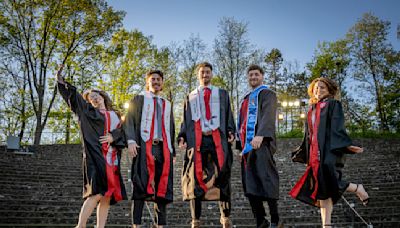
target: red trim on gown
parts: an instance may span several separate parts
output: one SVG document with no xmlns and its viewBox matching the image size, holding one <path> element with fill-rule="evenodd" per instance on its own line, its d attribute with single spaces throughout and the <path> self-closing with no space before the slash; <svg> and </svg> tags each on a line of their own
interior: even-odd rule
<svg viewBox="0 0 400 228">
<path fill-rule="evenodd" d="M 241 109 L 240 112 L 240 119 L 243 120 L 241 124 L 240 123 L 239 135 L 242 148 L 246 147 L 245 146 L 246 135 L 247 127 L 247 118 L 248 110 L 249 98 L 245 98 L 242 103 Z M 243 155 L 242 158 L 244 162 L 244 167 L 246 167 L 247 166 L 246 161 L 247 155 Z"/>
<path fill-rule="evenodd" d="M 296 184 L 291 191 L 290 194 L 293 198 L 297 198 L 297 197 L 300 192 L 302 187 L 306 181 L 307 177 L 308 177 L 310 172 L 312 172 L 312 182 L 314 186 L 314 189 L 310 197 L 314 200 L 317 200 L 316 196 L 318 191 L 318 172 L 320 164 L 319 152 L 318 137 L 318 130 L 320 119 L 321 102 L 316 103 L 315 120 L 314 125 L 312 122 L 312 108 L 309 109 L 308 114 L 308 124 L 309 134 L 311 139 L 309 160 L 308 165 L 304 174 Z"/>
<path fill-rule="evenodd" d="M 200 119 L 196 121 L 195 121 L 194 125 L 195 129 L 195 139 L 196 143 L 195 148 L 195 152 L 194 150 L 195 156 L 194 160 L 195 166 L 195 175 L 199 185 L 204 191 L 205 193 L 208 190 L 203 180 L 203 171 L 201 153 L 200 149 L 202 141 L 202 130 L 201 126 Z M 212 135 L 215 146 L 215 148 L 217 155 L 219 172 L 221 170 L 224 163 L 224 153 L 221 140 L 221 136 L 218 128 L 214 130 L 212 130 Z M 211 119 L 211 111 L 209 105 L 209 97 L 207 102 L 206 97 L 204 97 L 206 109 L 206 115 L 207 119 Z M 207 109 L 209 113 L 207 116 Z M 207 91 L 206 89 L 205 92 Z M 210 95 L 211 97 L 211 92 Z"/>
<path fill-rule="evenodd" d="M 102 146 L 102 152 L 105 160 L 105 164 L 107 180 L 108 189 L 104 196 L 108 197 L 114 196 L 114 197 L 117 202 L 123 199 L 121 189 L 120 183 L 120 179 L 118 173 L 118 166 L 115 165 L 115 160 L 118 159 L 117 154 L 117 150 L 114 148 L 112 148 L 112 152 L 111 163 L 110 165 L 107 161 L 107 154 L 109 150 L 109 146 L 108 143 L 103 143 Z M 111 129 L 111 118 L 109 110 L 104 112 L 100 112 L 104 115 L 105 119 L 104 134 L 105 136 Z"/>
<path fill-rule="evenodd" d="M 167 192 L 168 180 L 169 178 L 171 153 L 169 148 L 168 146 L 167 137 L 167 133 L 165 130 L 164 115 L 165 117 L 165 102 L 163 99 L 162 116 L 162 128 L 163 148 L 163 158 L 164 156 L 163 168 L 162 172 L 158 186 L 158 189 L 157 196 L 165 198 L 166 192 Z"/>
<path fill-rule="evenodd" d="M 155 167 L 155 163 L 154 158 L 152 152 L 153 141 L 154 133 L 154 120 L 156 111 L 154 109 L 152 120 L 150 132 L 150 136 L 147 142 L 146 143 L 146 159 L 148 174 L 147 194 L 154 194 L 154 187 Z M 154 99 L 154 107 L 156 107 L 156 99 Z"/>
</svg>

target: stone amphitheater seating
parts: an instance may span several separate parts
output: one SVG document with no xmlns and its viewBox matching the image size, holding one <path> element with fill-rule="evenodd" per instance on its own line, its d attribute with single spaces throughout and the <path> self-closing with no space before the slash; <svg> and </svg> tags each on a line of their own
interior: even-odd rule
<svg viewBox="0 0 400 228">
<path fill-rule="evenodd" d="M 34 155 L 23 155 L 5 151 L 4 147 L 0 149 L 0 227 L 72 227 L 76 224 L 79 211 L 82 205 L 81 145 L 44 145 L 38 147 Z M 363 207 L 354 194 L 347 193 L 344 195 L 361 215 L 375 227 L 400 227 L 400 140 L 360 139 L 354 141 L 365 148 L 364 154 L 349 156 L 344 171 L 344 177 L 354 182 L 363 183 L 369 192 L 371 201 L 368 207 Z M 319 227 L 320 221 L 319 211 L 315 208 L 293 200 L 288 194 L 291 188 L 304 171 L 304 165 L 292 163 L 289 156 L 291 150 L 299 144 L 299 139 L 279 139 L 278 144 L 278 151 L 275 157 L 280 176 L 280 196 L 279 207 L 281 220 L 285 227 Z M 232 219 L 235 227 L 255 227 L 254 220 L 247 200 L 243 195 L 240 176 L 240 166 L 239 161 L 235 159 L 232 174 Z M 182 153 L 177 152 L 174 177 L 175 203 L 168 205 L 168 227 L 190 227 L 190 213 L 188 203 L 181 200 L 180 181 L 179 177 L 182 167 Z M 342 199 L 334 208 L 333 220 L 336 227 L 366 227 Z M 130 227 L 131 219 L 130 213 L 131 201 L 124 201 L 111 208 L 107 227 Z M 203 203 L 202 223 L 203 227 L 220 227 L 219 220 L 219 209 L 215 202 Z M 125 183 L 130 194 L 130 184 L 127 179 L 129 163 L 125 155 L 122 162 Z M 145 208 L 144 217 L 144 227 L 150 227 L 151 218 Z M 88 222 L 89 227 L 95 225 L 95 213 Z M 151 202 L 148 207 L 153 208 Z"/>
</svg>

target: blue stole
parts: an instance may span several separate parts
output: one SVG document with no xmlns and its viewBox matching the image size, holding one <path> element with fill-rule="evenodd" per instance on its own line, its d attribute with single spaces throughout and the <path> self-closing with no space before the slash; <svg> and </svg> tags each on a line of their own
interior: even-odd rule
<svg viewBox="0 0 400 228">
<path fill-rule="evenodd" d="M 253 139 L 255 134 L 255 127 L 257 122 L 258 106 L 258 96 L 261 91 L 269 88 L 265 85 L 261 85 L 255 89 L 249 94 L 249 98 L 247 114 L 246 136 L 245 137 L 245 145 L 243 149 L 242 154 L 245 154 L 249 152 L 253 149 L 250 143 Z M 239 124 L 238 129 L 240 129 L 240 123 L 243 121 L 240 121 L 240 111 L 239 109 L 239 113 L 238 124 Z"/>
</svg>

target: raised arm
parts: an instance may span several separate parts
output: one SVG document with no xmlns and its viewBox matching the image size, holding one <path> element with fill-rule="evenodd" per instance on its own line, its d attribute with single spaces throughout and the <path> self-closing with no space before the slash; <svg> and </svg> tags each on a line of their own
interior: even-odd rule
<svg viewBox="0 0 400 228">
<path fill-rule="evenodd" d="M 58 90 L 63 98 L 74 113 L 78 114 L 82 112 L 82 110 L 86 109 L 88 105 L 88 104 L 83 98 L 80 93 L 77 92 L 76 87 L 65 81 L 63 77 L 61 75 L 63 69 L 63 65 L 61 65 L 57 71 L 55 77 L 56 77 Z"/>
</svg>

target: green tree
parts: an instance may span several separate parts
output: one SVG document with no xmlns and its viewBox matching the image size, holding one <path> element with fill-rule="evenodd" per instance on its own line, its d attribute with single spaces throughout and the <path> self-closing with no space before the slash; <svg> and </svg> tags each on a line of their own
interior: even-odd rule
<svg viewBox="0 0 400 228">
<path fill-rule="evenodd" d="M 250 63 L 256 62 L 258 50 L 255 49 L 251 44 L 248 37 L 248 23 L 238 21 L 233 18 L 228 18 L 224 17 L 219 23 L 219 33 L 217 37 L 214 41 L 214 52 L 215 60 L 219 75 L 223 78 L 227 85 L 227 89 L 231 98 L 232 105 L 232 109 L 236 111 L 240 101 L 240 96 L 243 91 L 243 87 L 247 84 L 246 77 L 242 76 L 246 74 L 246 70 Z"/>
<path fill-rule="evenodd" d="M 34 144 L 36 145 L 40 144 L 43 129 L 45 128 L 49 114 L 54 102 L 56 93 L 56 87 L 48 82 L 55 68 L 56 62 L 65 63 L 72 53 L 80 49 L 91 46 L 106 39 L 121 23 L 123 16 L 123 12 L 115 11 L 102 0 L 93 1 L 79 0 L 45 0 L 5 0 L 0 2 L 0 7 L 2 10 L 0 13 L 0 44 L 4 54 L 11 56 L 18 56 L 19 63 L 26 71 L 29 91 L 30 103 L 32 105 L 36 121 Z"/>
<path fill-rule="evenodd" d="M 273 48 L 265 57 L 266 66 L 267 70 L 266 72 L 269 77 L 269 83 L 274 86 L 272 86 L 273 91 L 277 91 L 277 83 L 280 79 L 279 71 L 283 62 L 283 59 L 282 54 L 280 50 L 276 48 Z"/>
<path fill-rule="evenodd" d="M 382 131 L 388 131 L 388 111 L 385 105 L 384 94 L 384 89 L 387 83 L 387 79 L 385 78 L 386 66 L 388 66 L 387 61 L 385 57 L 387 53 L 390 53 L 393 48 L 387 39 L 388 33 L 390 26 L 390 22 L 381 20 L 370 13 L 366 13 L 349 31 L 347 35 L 351 45 L 351 51 L 353 58 L 353 64 L 355 69 L 354 78 L 366 84 L 366 91 L 370 93 L 373 98 L 375 104 L 375 108 L 378 115 L 379 129 Z"/>
<path fill-rule="evenodd" d="M 152 37 L 148 37 L 138 30 L 129 31 L 122 29 L 113 34 L 112 38 L 108 46 L 105 46 L 102 56 L 103 69 L 101 75 L 100 85 L 104 90 L 108 91 L 113 101 L 117 107 L 122 108 L 123 104 L 133 97 L 133 95 L 138 93 L 144 89 L 145 82 L 144 77 L 149 68 L 152 61 L 155 46 L 151 43 Z"/>
<path fill-rule="evenodd" d="M 190 92 L 196 87 L 197 83 L 197 76 L 196 67 L 201 61 L 205 61 L 204 59 L 206 55 L 206 46 L 202 39 L 197 35 L 192 34 L 187 40 L 184 40 L 182 45 L 179 49 L 179 56 L 180 64 L 183 68 L 180 74 L 183 85 L 182 86 L 184 90 L 184 94 L 188 94 Z"/>
</svg>

